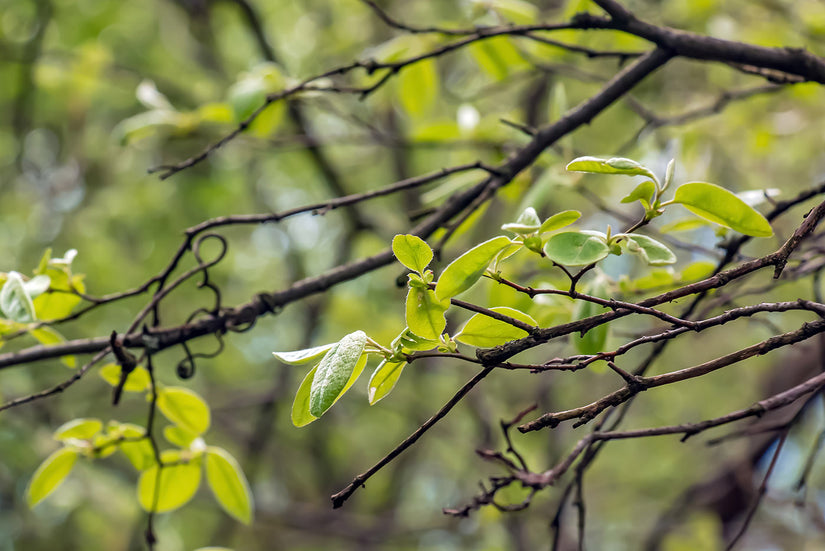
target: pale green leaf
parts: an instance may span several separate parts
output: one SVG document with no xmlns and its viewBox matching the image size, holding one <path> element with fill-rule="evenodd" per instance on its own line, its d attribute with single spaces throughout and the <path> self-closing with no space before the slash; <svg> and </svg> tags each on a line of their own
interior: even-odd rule
<svg viewBox="0 0 825 551">
<path fill-rule="evenodd" d="M 575 222 L 581 217 L 581 212 L 574 210 L 566 210 L 553 215 L 543 222 L 539 230 L 539 233 L 545 233 L 557 230 L 563 227 L 565 227 Z"/>
<path fill-rule="evenodd" d="M 491 8 L 505 18 L 517 24 L 527 24 L 534 23 L 538 17 L 539 11 L 538 7 L 532 3 L 522 0 L 493 0 L 490 4 Z"/>
<path fill-rule="evenodd" d="M 178 425 L 171 425 L 166 427 L 165 426 L 163 433 L 166 440 L 172 444 L 181 448 L 189 448 L 190 444 L 198 437 L 198 435 Z"/>
<path fill-rule="evenodd" d="M 365 333 L 359 330 L 347 335 L 332 347 L 321 360 L 311 386 L 310 395 L 310 412 L 313 416 L 320 417 L 338 398 L 343 392 L 360 359 L 366 344 L 367 337 Z"/>
<path fill-rule="evenodd" d="M 439 89 L 439 78 L 435 59 L 426 59 L 409 65 L 402 69 L 399 76 L 398 89 L 401 105 L 411 116 L 420 116 L 430 111 L 435 103 Z"/>
<path fill-rule="evenodd" d="M 524 330 L 481 313 L 474 314 L 454 337 L 456 341 L 473 346 L 483 348 L 489 348 L 501 345 L 507 342 L 527 336 L 529 334 Z M 535 327 L 538 323 L 529 315 L 513 308 L 507 307 L 492 307 L 493 311 L 513 318 Z"/>
<path fill-rule="evenodd" d="M 368 386 L 368 397 L 370 405 L 373 405 L 391 392 L 400 376 L 407 362 L 403 361 L 399 362 L 390 362 L 384 359 L 378 366 L 371 376 Z"/>
<path fill-rule="evenodd" d="M 399 234 L 394 237 L 392 243 L 392 249 L 394 254 L 400 263 L 412 271 L 422 274 L 433 258 L 433 252 L 429 245 L 419 237 L 414 235 L 409 234 L 403 235 Z"/>
<path fill-rule="evenodd" d="M 36 319 L 35 309 L 32 300 L 26 291 L 22 277 L 18 272 L 12 271 L 7 274 L 7 279 L 0 292 L 0 311 L 4 317 L 13 321 L 24 323 L 35 321 Z"/>
<path fill-rule="evenodd" d="M 534 208 L 528 206 L 519 217 L 515 223 L 504 224 L 501 228 L 503 230 L 512 232 L 520 235 L 524 235 L 534 233 L 541 227 L 541 222 Z"/>
<path fill-rule="evenodd" d="M 686 282 L 701 280 L 711 276 L 716 269 L 717 265 L 715 263 L 707 261 L 696 261 L 685 267 L 681 274 L 681 279 Z"/>
<path fill-rule="evenodd" d="M 643 175 L 655 180 L 655 175 L 646 167 L 633 160 L 624 158 L 616 158 L 604 159 L 586 156 L 572 160 L 566 167 L 567 171 L 605 174 L 634 175 Z"/>
<path fill-rule="evenodd" d="M 221 507 L 230 515 L 247 525 L 251 523 L 253 515 L 254 505 L 250 488 L 244 473 L 235 458 L 222 448 L 211 446 L 206 449 L 205 469 L 207 481 L 212 492 Z"/>
<path fill-rule="evenodd" d="M 605 237 L 581 232 L 562 232 L 551 237 L 545 245 L 544 250 L 547 256 L 553 261 L 563 265 L 572 266 L 588 265 L 604 258 L 610 253 Z"/>
<path fill-rule="evenodd" d="M 94 418 L 78 418 L 65 423 L 53 433 L 53 437 L 59 441 L 65 441 L 69 439 L 89 440 L 102 430 L 103 424 L 101 420 Z"/>
<path fill-rule="evenodd" d="M 677 188 L 673 202 L 681 204 L 696 215 L 746 235 L 761 237 L 768 237 L 774 234 L 769 222 L 760 213 L 749 206 L 733 193 L 717 185 L 703 182 L 691 182 Z"/>
<path fill-rule="evenodd" d="M 29 333 L 42 344 L 47 346 L 65 342 L 65 337 L 52 327 L 48 326 L 43 326 L 38 328 L 30 330 Z M 66 366 L 72 368 L 76 367 L 76 356 L 64 356 L 60 359 Z"/>
<path fill-rule="evenodd" d="M 696 218 L 692 217 L 674 221 L 668 224 L 663 225 L 659 230 L 662 233 L 667 233 L 693 230 L 702 227 L 710 225 L 708 221 L 702 218 Z"/>
<path fill-rule="evenodd" d="M 210 409 L 204 400 L 196 393 L 190 389 L 179 387 L 165 387 L 158 390 L 157 407 L 169 421 L 197 434 L 203 434 L 210 426 Z"/>
<path fill-rule="evenodd" d="M 510 239 L 502 235 L 477 245 L 456 259 L 445 268 L 438 280 L 435 290 L 437 297 L 442 300 L 450 298 L 467 290 L 479 280 L 494 257 L 503 249 L 511 244 Z"/>
<path fill-rule="evenodd" d="M 300 365 L 308 363 L 325 355 L 327 351 L 335 345 L 335 343 L 330 343 L 324 345 L 302 350 L 287 352 L 273 352 L 273 355 L 280 361 L 289 365 Z"/>
<path fill-rule="evenodd" d="M 200 484 L 201 476 L 201 466 L 195 462 L 190 462 L 164 466 L 158 475 L 159 469 L 158 465 L 154 465 L 141 473 L 137 486 L 137 494 L 139 503 L 145 511 L 166 512 L 179 508 L 188 502 L 195 494 Z"/>
<path fill-rule="evenodd" d="M 72 448 L 65 447 L 55 451 L 43 461 L 33 475 L 26 492 L 29 507 L 33 507 L 53 492 L 65 479 L 70 474 L 79 453 Z"/>
<path fill-rule="evenodd" d="M 620 203 L 630 203 L 638 200 L 647 208 L 649 208 L 656 190 L 656 186 L 654 182 L 650 180 L 645 180 L 645 181 L 637 185 L 632 192 L 622 199 Z"/>
<path fill-rule="evenodd" d="M 291 412 L 291 419 L 294 426 L 299 427 L 307 425 L 318 418 L 310 414 L 310 394 L 312 383 L 318 366 L 312 368 L 304 378 L 295 396 Z"/>
<path fill-rule="evenodd" d="M 437 340 L 446 327 L 446 320 L 444 314 L 449 306 L 449 299 L 439 300 L 435 292 L 426 288 L 414 287 L 410 286 L 406 300 L 405 319 L 410 331 L 417 336 L 431 341 Z"/>
<path fill-rule="evenodd" d="M 127 392 L 143 392 L 150 389 L 151 381 L 148 371 L 143 366 L 138 366 L 130 372 L 124 385 L 123 390 Z M 114 387 L 119 384 L 122 368 L 113 362 L 102 367 L 99 372 L 101 377 L 109 384 Z"/>
<path fill-rule="evenodd" d="M 647 236 L 639 234 L 631 234 L 626 237 L 627 241 L 627 250 L 632 253 L 639 254 L 647 264 L 654 266 L 666 265 L 675 263 L 677 259 L 676 256 L 667 246 L 656 240 Z"/>
</svg>

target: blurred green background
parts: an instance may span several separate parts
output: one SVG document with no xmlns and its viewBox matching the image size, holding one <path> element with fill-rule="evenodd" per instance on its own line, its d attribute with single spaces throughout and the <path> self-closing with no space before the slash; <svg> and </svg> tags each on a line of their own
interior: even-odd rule
<svg viewBox="0 0 825 551">
<path fill-rule="evenodd" d="M 0 270 L 31 273 L 47 246 L 58 256 L 76 247 L 75 272 L 84 274 L 87 291 L 95 297 L 135 287 L 162 269 L 182 241 L 183 230 L 213 216 L 270 212 L 380 187 L 400 179 L 475 160 L 497 165 L 529 138 L 499 119 L 541 126 L 596 92 L 617 70 L 617 59 L 588 57 L 525 39 L 504 38 L 467 48 L 402 73 L 366 99 L 344 94 L 303 94 L 294 101 L 300 120 L 279 103 L 267 110 L 258 125 L 201 164 L 163 181 L 146 169 L 185 159 L 226 134 L 269 92 L 357 59 L 407 57 L 449 40 L 431 35 L 411 37 L 390 28 L 357 0 L 193 0 L 125 2 L 101 0 L 0 0 Z M 174 369 L 184 354 L 176 347 L 155 358 L 160 381 L 195 388 L 212 406 L 213 425 L 205 440 L 232 451 L 247 471 L 256 500 L 256 521 L 248 528 L 226 517 L 204 488 L 188 506 L 157 518 L 158 550 L 177 551 L 218 544 L 237 549 L 525 549 L 549 549 L 559 490 L 544 491 L 526 512 L 504 515 L 489 508 L 459 520 L 440 511 L 469 501 L 482 480 L 498 471 L 472 453 L 477 447 L 504 448 L 498 422 L 537 402 L 542 412 L 585 404 L 618 385 L 609 373 L 544 374 L 496 372 L 413 448 L 377 475 L 340 510 L 331 510 L 328 497 L 374 463 L 441 406 L 477 369 L 454 361 L 421 361 L 408 368 L 391 396 L 370 408 L 362 382 L 320 421 L 298 430 L 289 421 L 292 397 L 306 370 L 277 363 L 270 353 L 334 341 L 358 328 L 387 343 L 403 328 L 402 269 L 397 265 L 376 271 L 262 319 L 250 332 L 228 335 L 224 354 L 198 363 L 195 378 L 180 383 Z M 448 243 L 444 260 L 495 234 L 529 205 L 545 216 L 570 207 L 584 211 L 583 225 L 597 229 L 622 223 L 599 207 L 617 203 L 633 186 L 621 180 L 565 174 L 563 164 L 578 155 L 621 155 L 642 161 L 661 172 L 671 156 L 678 160 L 676 181 L 712 181 L 735 191 L 778 187 L 782 199 L 819 182 L 825 169 L 822 146 L 825 94 L 817 84 L 802 84 L 733 101 L 717 114 L 674 125 L 646 125 L 639 111 L 664 119 L 715 105 L 723 94 L 766 86 L 765 80 L 724 66 L 678 60 L 649 78 L 622 101 L 547 152 Z M 94 371 L 62 395 L 0 413 L 0 550 L 141 550 L 145 517 L 133 495 L 137 474 L 122 457 L 80 463 L 67 481 L 34 511 L 25 506 L 24 487 L 39 462 L 57 447 L 50 434 L 75 416 L 144 423 L 146 403 L 129 395 L 113 410 L 107 385 Z M 413 218 L 480 176 L 457 175 L 416 192 L 375 200 L 353 210 L 297 217 L 280 224 L 227 228 L 228 256 L 211 272 L 227 307 L 386 248 L 394 234 L 406 232 Z M 593 549 L 637 549 L 661 512 L 685 489 L 743 451 L 740 443 L 708 448 L 702 439 L 661 438 L 613 443 L 586 476 L 588 546 Z M 825 5 L 815 1 L 627 2 L 638 15 L 654 23 L 763 45 L 802 47 L 825 54 Z M 700 420 L 741 408 L 762 396 L 762 378 L 782 356 L 774 354 L 696 381 L 649 393 L 631 410 L 624 427 L 641 427 Z M 589 2 L 390 1 L 380 5 L 404 23 L 453 27 L 541 20 L 562 21 L 581 10 L 599 11 Z M 795 510 L 778 477 L 776 493 L 761 514 L 752 549 L 825 549 L 817 518 Z M 653 370 L 679 369 L 769 337 L 777 328 L 744 322 L 732 328 L 675 343 Z M 108 305 L 58 329 L 70 340 L 123 331 L 147 298 L 142 296 Z M 5 401 L 52 386 L 72 375 L 58 360 L 0 370 L 0 396 Z M 516 437 L 534 470 L 547 469 L 574 445 L 580 431 L 565 427 Z M 569 319 L 569 303 L 535 303 L 486 282 L 468 298 L 486 306 L 516 304 L 547 324 Z M 669 550 L 718 548 L 718 518 L 696 513 L 665 543 Z M 645 50 L 646 42 L 617 33 L 565 31 L 549 37 L 594 49 Z M 181 324 L 195 308 L 211 306 L 212 296 L 191 283 L 163 303 L 163 325 Z M 787 473 L 798 469 L 822 416 L 811 413 L 782 458 Z M 777 236 L 748 245 L 748 256 L 773 251 L 805 212 L 804 204 L 775 226 Z M 681 264 L 661 276 L 670 284 L 690 262 L 717 260 L 713 255 L 677 249 Z M 770 300 L 811 297 L 810 281 L 777 286 Z M 513 269 L 525 283 L 552 282 L 557 275 L 526 264 Z M 675 236 L 712 250 L 719 238 L 706 228 Z M 611 344 L 648 329 L 635 319 L 614 326 Z M 606 269 L 615 277 L 644 275 L 640 266 L 622 258 Z M 554 343 L 533 352 L 535 362 L 571 352 L 567 343 Z M 802 316 L 784 315 L 771 320 L 784 331 L 798 327 Z M 194 342 L 195 351 L 211 352 L 214 338 Z M 343 83 L 360 85 L 374 81 L 360 73 Z M 449 319 L 453 330 L 468 317 L 460 311 Z M 18 339 L 2 351 L 35 344 Z M 572 507 L 563 520 L 571 528 L 576 521 Z M 820 503 L 824 494 L 811 490 L 810 500 Z"/>
</svg>

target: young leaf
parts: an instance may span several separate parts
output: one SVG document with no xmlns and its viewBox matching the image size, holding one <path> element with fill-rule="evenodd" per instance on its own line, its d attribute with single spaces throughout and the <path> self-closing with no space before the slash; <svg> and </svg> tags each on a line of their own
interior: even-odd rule
<svg viewBox="0 0 825 551">
<path fill-rule="evenodd" d="M 563 227 L 565 227 L 575 222 L 581 217 L 581 212 L 574 210 L 566 210 L 553 215 L 543 222 L 539 230 L 541 234 L 557 230 Z"/>
<path fill-rule="evenodd" d="M 578 232 L 562 232 L 551 237 L 545 245 L 544 250 L 548 257 L 555 262 L 563 265 L 572 266 L 588 265 L 604 258 L 609 254 L 606 238 L 597 234 Z"/>
<path fill-rule="evenodd" d="M 118 425 L 117 429 L 123 437 L 129 439 L 120 443 L 118 447 L 132 464 L 137 471 L 144 471 L 155 464 L 155 459 L 154 450 L 149 439 L 145 437 L 146 433 L 144 427 L 133 424 L 124 423 Z"/>
<path fill-rule="evenodd" d="M 33 475 L 26 492 L 29 506 L 33 507 L 49 495 L 61 484 L 71 471 L 79 453 L 74 448 L 64 447 L 54 452 L 43 461 Z"/>
<path fill-rule="evenodd" d="M 210 425 L 210 409 L 204 400 L 196 393 L 186 388 L 178 387 L 165 387 L 158 390 L 157 405 L 159 409 L 169 421 L 199 435 L 207 431 Z"/>
<path fill-rule="evenodd" d="M 681 204 L 696 215 L 744 234 L 757 237 L 768 237 L 774 234 L 769 222 L 760 213 L 749 206 L 733 193 L 717 185 L 703 182 L 691 182 L 677 188 L 673 202 Z"/>
<path fill-rule="evenodd" d="M 103 423 L 99 419 L 89 418 L 83 418 L 79 419 L 75 419 L 64 424 L 54 432 L 53 437 L 59 441 L 64 441 L 70 439 L 89 440 L 101 431 L 103 427 Z"/>
<path fill-rule="evenodd" d="M 31 298 L 26 291 L 21 275 L 17 272 L 13 271 L 7 274 L 7 279 L 0 292 L 0 310 L 5 318 L 22 323 L 28 323 L 36 320 L 36 316 L 34 306 Z"/>
<path fill-rule="evenodd" d="M 145 511 L 166 512 L 179 508 L 188 502 L 195 494 L 200 484 L 201 474 L 201 466 L 193 462 L 163 466 L 158 476 L 158 465 L 154 465 L 141 473 L 137 486 L 137 494 L 139 503 Z"/>
<path fill-rule="evenodd" d="M 702 218 L 689 217 L 677 220 L 673 222 L 663 225 L 659 230 L 662 234 L 667 233 L 693 230 L 702 227 L 711 225 L 709 221 Z"/>
<path fill-rule="evenodd" d="M 434 59 L 426 59 L 404 67 L 399 76 L 398 87 L 401 105 L 410 115 L 419 116 L 426 114 L 433 106 L 439 90 L 439 78 L 436 64 Z"/>
<path fill-rule="evenodd" d="M 299 427 L 307 425 L 318 418 L 314 416 L 310 413 L 309 405 L 310 403 L 310 392 L 312 384 L 318 366 L 312 368 L 303 380 L 296 394 L 291 411 L 291 419 L 294 426 Z"/>
<path fill-rule="evenodd" d="M 458 341 L 468 345 L 483 348 L 490 348 L 527 336 L 527 332 L 506 322 L 478 313 L 471 317 L 454 338 Z M 527 314 L 509 307 L 494 307 L 490 309 L 533 326 L 537 325 L 537 321 Z"/>
<path fill-rule="evenodd" d="M 621 203 L 629 203 L 639 200 L 645 208 L 649 208 L 656 190 L 656 186 L 654 182 L 650 180 L 647 180 L 637 185 L 633 191 L 621 200 Z"/>
<path fill-rule="evenodd" d="M 151 381 L 148 371 L 140 365 L 130 372 L 122 389 L 127 392 L 143 392 L 149 389 Z M 122 369 L 118 364 L 111 363 L 102 367 L 99 372 L 100 376 L 109 384 L 114 387 L 118 386 Z"/>
<path fill-rule="evenodd" d="M 417 236 L 408 234 L 404 235 L 399 234 L 394 237 L 392 243 L 392 249 L 394 254 L 400 263 L 412 271 L 422 274 L 433 258 L 433 251 L 426 242 Z"/>
<path fill-rule="evenodd" d="M 369 404 L 373 405 L 389 394 L 394 387 L 402 372 L 407 363 L 403 361 L 399 362 L 390 362 L 383 360 L 373 373 L 368 384 L 368 394 Z"/>
<path fill-rule="evenodd" d="M 206 450 L 205 468 L 207 481 L 212 492 L 221 507 L 230 515 L 247 525 L 251 523 L 254 508 L 251 491 L 247 480 L 240 466 L 233 456 L 220 447 L 209 446 Z"/>
<path fill-rule="evenodd" d="M 521 235 L 525 235 L 535 233 L 541 226 L 541 222 L 534 208 L 529 207 L 524 210 L 515 223 L 509 223 L 501 226 L 501 230 L 509 231 Z"/>
<path fill-rule="evenodd" d="M 628 176 L 640 175 L 647 176 L 654 180 L 656 179 L 654 174 L 646 167 L 630 159 L 622 158 L 616 158 L 604 159 L 586 156 L 572 160 L 566 167 L 567 171 L 592 173 L 611 174 L 630 175 Z"/>
<path fill-rule="evenodd" d="M 334 343 L 330 343 L 324 345 L 302 350 L 287 352 L 273 352 L 273 354 L 280 362 L 290 365 L 301 365 L 312 361 L 324 355 L 331 348 L 336 344 Z"/>
<path fill-rule="evenodd" d="M 191 443 L 198 437 L 198 435 L 178 425 L 171 425 L 166 427 L 165 426 L 163 433 L 166 440 L 172 444 L 181 448 L 189 448 Z"/>
<path fill-rule="evenodd" d="M 627 235 L 627 250 L 633 253 L 639 254 L 647 264 L 654 266 L 666 265 L 675 263 L 677 259 L 674 253 L 666 246 L 660 242 L 647 236 L 639 234 Z"/>
<path fill-rule="evenodd" d="M 436 284 L 435 293 L 440 300 L 448 299 L 465 291 L 478 281 L 491 261 L 499 252 L 510 244 L 510 239 L 502 235 L 477 245 L 456 259 L 445 268 Z"/>
<path fill-rule="evenodd" d="M 366 344 L 367 335 L 359 330 L 344 337 L 330 349 L 321 361 L 311 385 L 309 407 L 310 413 L 316 417 L 320 417 L 338 398 L 343 392 L 360 359 Z"/>
<path fill-rule="evenodd" d="M 422 351 L 431 350 L 437 347 L 440 342 L 436 339 L 426 339 L 415 334 L 407 327 L 399 336 L 397 339 L 402 348 L 412 351 Z"/>
<path fill-rule="evenodd" d="M 29 331 L 29 334 L 39 341 L 41 344 L 50 345 L 65 342 L 65 337 L 55 329 L 49 326 L 43 326 Z M 76 357 L 72 355 L 60 357 L 63 364 L 70 368 L 76 368 Z"/>
<path fill-rule="evenodd" d="M 413 334 L 426 340 L 436 340 L 446 327 L 446 320 L 444 314 L 449 306 L 449 299 L 439 300 L 435 292 L 426 288 L 410 287 L 406 299 L 405 319 L 408 327 Z"/>
</svg>

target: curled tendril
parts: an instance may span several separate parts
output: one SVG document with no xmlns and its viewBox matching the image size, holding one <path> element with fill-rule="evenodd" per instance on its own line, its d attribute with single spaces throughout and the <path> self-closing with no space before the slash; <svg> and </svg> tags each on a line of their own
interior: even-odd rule
<svg viewBox="0 0 825 551">
<path fill-rule="evenodd" d="M 207 288 L 211 290 L 215 297 L 215 303 L 211 312 L 214 316 L 220 311 L 222 302 L 222 297 L 220 289 L 213 283 L 209 279 L 208 269 L 221 261 L 226 255 L 228 248 L 228 244 L 225 238 L 221 235 L 214 233 L 208 233 L 199 237 L 192 245 L 193 254 L 197 260 L 203 276 L 203 280 L 198 284 L 198 288 Z M 221 244 L 221 248 L 216 257 L 209 261 L 204 261 L 201 255 L 201 247 L 207 239 L 216 239 Z"/>
<path fill-rule="evenodd" d="M 194 376 L 196 369 L 196 359 L 210 359 L 216 357 L 222 353 L 225 347 L 223 339 L 220 333 L 214 333 L 218 346 L 216 350 L 208 353 L 193 353 L 186 342 L 180 343 L 185 353 L 185 357 L 176 365 L 176 373 L 180 379 L 188 379 Z"/>
</svg>

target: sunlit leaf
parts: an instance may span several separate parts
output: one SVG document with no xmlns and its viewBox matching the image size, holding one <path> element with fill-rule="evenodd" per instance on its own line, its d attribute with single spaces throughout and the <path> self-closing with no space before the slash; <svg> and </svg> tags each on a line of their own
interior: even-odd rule
<svg viewBox="0 0 825 551">
<path fill-rule="evenodd" d="M 515 223 L 504 224 L 501 228 L 503 230 L 512 232 L 521 235 L 531 234 L 537 232 L 541 226 L 541 222 L 534 208 L 529 207 L 524 210 Z"/>
<path fill-rule="evenodd" d="M 344 337 L 330 349 L 322 359 L 312 382 L 310 394 L 310 413 L 316 417 L 320 417 L 338 398 L 344 391 L 351 376 L 354 372 L 366 345 L 367 335 L 362 331 L 356 331 Z"/>
<path fill-rule="evenodd" d="M 28 332 L 42 344 L 47 346 L 61 343 L 66 341 L 65 337 L 52 327 L 48 326 L 44 326 L 31 330 Z M 72 368 L 76 367 L 76 360 L 75 356 L 64 356 L 60 359 L 66 366 Z"/>
<path fill-rule="evenodd" d="M 449 299 L 439 300 L 435 292 L 428 289 L 411 286 L 406 297 L 405 321 L 408 327 L 417 336 L 430 340 L 437 340 L 446 327 L 446 320 L 444 314 L 449 306 Z"/>
<path fill-rule="evenodd" d="M 197 434 L 203 434 L 210 426 L 210 408 L 199 395 L 190 389 L 179 387 L 163 387 L 158 390 L 157 407 L 169 421 Z"/>
<path fill-rule="evenodd" d="M 687 282 L 705 279 L 706 278 L 713 274 L 716 269 L 716 264 L 708 261 L 696 261 L 687 266 L 682 270 L 681 277 L 683 281 Z"/>
<path fill-rule="evenodd" d="M 577 232 L 562 232 L 551 237 L 546 244 L 544 250 L 548 257 L 555 262 L 563 265 L 572 266 L 587 265 L 603 259 L 609 254 L 609 250 L 606 239 L 600 235 L 595 235 L 591 233 Z"/>
<path fill-rule="evenodd" d="M 527 336 L 527 331 L 481 313 L 474 314 L 454 337 L 456 341 L 473 346 L 483 348 L 490 348 Z M 513 308 L 507 307 L 492 307 L 493 311 L 513 318 L 535 327 L 538 323 L 529 315 Z"/>
<path fill-rule="evenodd" d="M 654 174 L 646 167 L 633 160 L 624 158 L 616 158 L 604 159 L 586 156 L 572 160 L 566 167 L 566 171 L 577 172 L 628 175 L 630 176 L 637 175 L 647 176 L 654 180 L 656 179 Z"/>
<path fill-rule="evenodd" d="M 12 271 L 7 274 L 7 279 L 0 292 L 0 310 L 4 317 L 13 321 L 24 323 L 35 321 L 36 317 L 34 306 L 30 297 L 26 291 L 22 277 L 18 272 Z"/>
<path fill-rule="evenodd" d="M 318 346 L 312 348 L 288 352 L 273 352 L 273 355 L 280 361 L 289 365 L 300 365 L 308 363 L 325 355 L 327 351 L 335 345 L 335 342 Z"/>
<path fill-rule="evenodd" d="M 639 234 L 631 234 L 626 237 L 627 241 L 627 250 L 632 253 L 639 254 L 647 264 L 654 266 L 666 265 L 675 263 L 677 259 L 676 256 L 667 246 L 656 240 L 647 236 Z"/>
<path fill-rule="evenodd" d="M 437 97 L 439 88 L 439 79 L 435 59 L 426 59 L 412 64 L 401 70 L 399 77 L 398 87 L 401 105 L 410 115 L 417 116 L 423 115 L 431 109 Z"/>
<path fill-rule="evenodd" d="M 481 277 L 490 263 L 497 254 L 511 243 L 508 237 L 500 236 L 481 243 L 457 258 L 445 268 L 437 282 L 435 292 L 439 299 L 448 299 L 465 291 L 474 285 Z"/>
<path fill-rule="evenodd" d="M 407 362 L 403 361 L 399 362 L 391 362 L 384 359 L 378 366 L 371 376 L 368 386 L 368 397 L 370 405 L 373 405 L 391 392 L 400 376 Z"/>
<path fill-rule="evenodd" d="M 525 66 L 526 62 L 507 36 L 502 36 L 474 42 L 468 47 L 471 53 L 483 71 L 497 81 L 502 81 L 512 72 Z"/>
<path fill-rule="evenodd" d="M 702 227 L 710 225 L 709 221 L 702 218 L 691 217 L 674 221 L 668 224 L 663 225 L 659 230 L 662 233 L 667 233 L 693 230 Z"/>
<path fill-rule="evenodd" d="M 77 458 L 78 452 L 72 448 L 64 447 L 54 452 L 43 461 L 33 475 L 26 492 L 28 505 L 32 508 L 53 492 L 65 479 L 70 473 Z"/>
<path fill-rule="evenodd" d="M 178 425 L 171 425 L 166 427 L 165 426 L 163 433 L 166 440 L 172 444 L 181 448 L 189 448 L 190 444 L 197 438 L 200 436 Z"/>
<path fill-rule="evenodd" d="M 768 237 L 774 234 L 769 222 L 760 213 L 749 206 L 741 199 L 731 192 L 717 185 L 703 182 L 691 182 L 677 188 L 673 202 L 681 204 L 696 215 L 746 235 L 761 237 Z"/>
<path fill-rule="evenodd" d="M 427 243 L 418 236 L 408 234 L 406 235 L 397 235 L 393 238 L 392 245 L 392 249 L 394 254 L 400 263 L 411 270 L 422 274 L 433 258 L 433 252 Z"/>
<path fill-rule="evenodd" d="M 137 494 L 139 503 L 145 511 L 166 512 L 177 509 L 187 503 L 195 494 L 200 484 L 201 476 L 201 467 L 197 462 L 193 462 L 165 465 L 161 470 L 158 465 L 154 465 L 141 473 L 137 486 Z"/>
<path fill-rule="evenodd" d="M 150 376 L 147 370 L 142 366 L 138 366 L 130 372 L 122 389 L 127 392 L 143 392 L 149 389 L 151 384 Z M 119 365 L 111 363 L 102 367 L 99 372 L 101 377 L 111 386 L 116 387 L 119 383 L 122 369 Z"/>
<path fill-rule="evenodd" d="M 630 203 L 638 200 L 647 208 L 649 207 L 653 199 L 656 190 L 656 186 L 654 182 L 650 180 L 645 180 L 645 181 L 637 185 L 632 192 L 622 199 L 620 203 Z"/>
<path fill-rule="evenodd" d="M 543 222 L 539 230 L 539 233 L 545 233 L 555 231 L 563 227 L 565 227 L 575 222 L 581 217 L 581 212 L 574 210 L 566 210 L 553 215 Z"/>
<path fill-rule="evenodd" d="M 412 351 L 423 351 L 430 350 L 438 346 L 439 342 L 437 339 L 426 339 L 415 334 L 407 327 L 399 336 L 397 339 L 399 344 L 405 349 Z"/>
<path fill-rule="evenodd" d="M 103 424 L 101 420 L 93 418 L 82 418 L 72 420 L 64 424 L 53 433 L 53 437 L 59 441 L 65 441 L 69 439 L 89 440 L 103 429 Z"/>
<path fill-rule="evenodd" d="M 305 426 L 317 419 L 317 418 L 310 413 L 310 393 L 313 380 L 317 370 L 317 366 L 312 368 L 304 378 L 295 396 L 291 412 L 291 419 L 294 426 L 299 427 Z"/>
<path fill-rule="evenodd" d="M 254 506 L 248 482 L 240 466 L 235 458 L 225 450 L 218 447 L 211 446 L 206 449 L 205 468 L 207 481 L 212 492 L 221 507 L 229 514 L 245 524 L 251 524 Z"/>
<path fill-rule="evenodd" d="M 493 0 L 490 4 L 491 8 L 505 18 L 517 24 L 528 24 L 536 21 L 539 11 L 538 7 L 532 3 L 522 0 Z"/>
</svg>

